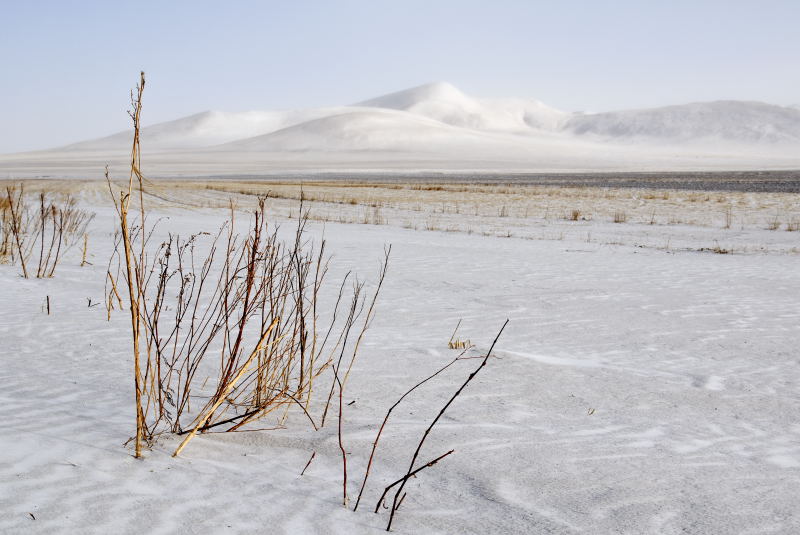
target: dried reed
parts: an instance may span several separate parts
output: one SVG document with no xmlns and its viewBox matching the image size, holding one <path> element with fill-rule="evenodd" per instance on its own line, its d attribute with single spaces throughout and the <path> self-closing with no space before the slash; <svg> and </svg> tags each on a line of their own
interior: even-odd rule
<svg viewBox="0 0 800 535">
<path fill-rule="evenodd" d="M 9 259 L 12 264 L 19 261 L 23 277 L 27 278 L 31 275 L 28 269 L 32 256 L 36 263 L 36 278 L 53 277 L 57 266 L 65 253 L 77 243 L 78 237 L 83 234 L 94 215 L 77 207 L 75 199 L 68 195 L 55 203 L 42 191 L 38 196 L 38 202 L 34 204 L 31 198 L 25 195 L 24 185 L 6 187 L 6 196 L 0 199 L 0 258 Z"/>
<path fill-rule="evenodd" d="M 339 436 L 343 454 L 344 486 L 346 490 L 346 457 L 342 443 L 342 394 L 364 333 L 374 314 L 375 301 L 385 275 L 389 249 L 385 253 L 376 290 L 368 306 L 363 282 L 355 281 L 345 322 L 337 318 L 349 275 L 342 281 L 328 328 L 318 322 L 318 299 L 328 267 L 324 239 L 318 248 L 305 236 L 308 217 L 301 198 L 293 241 L 280 241 L 277 228 L 267 227 L 266 197 L 259 197 L 249 230 L 241 237 L 235 230 L 235 211 L 231 202 L 230 217 L 214 236 L 203 231 L 185 239 L 171 234 L 160 245 L 150 246 L 155 229 L 146 227 L 145 193 L 151 186 L 140 171 L 139 130 L 142 94 L 145 82 L 143 72 L 132 99 L 133 142 L 128 190 L 115 197 L 110 179 L 108 183 L 119 217 L 122 254 L 117 242 L 107 272 L 107 306 L 109 315 L 113 307 L 120 275 L 127 286 L 133 343 L 136 431 L 136 457 L 162 433 L 188 434 L 174 454 L 178 455 L 193 437 L 213 428 L 231 432 L 274 413 L 282 427 L 292 406 L 298 407 L 316 430 L 319 426 L 309 411 L 317 380 L 328 368 L 333 372 L 330 393 L 324 406 L 322 421 L 338 388 Z M 130 201 L 138 189 L 138 218 L 130 217 Z M 252 352 L 244 353 L 244 348 L 251 339 L 259 340 Z M 118 275 L 115 283 L 114 261 Z"/>
</svg>

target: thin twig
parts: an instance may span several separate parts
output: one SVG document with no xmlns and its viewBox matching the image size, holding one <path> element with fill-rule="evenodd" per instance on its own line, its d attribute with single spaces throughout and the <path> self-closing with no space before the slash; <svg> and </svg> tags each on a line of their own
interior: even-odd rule
<svg viewBox="0 0 800 535">
<path fill-rule="evenodd" d="M 394 498 L 389 521 L 386 530 L 389 531 L 391 527 L 396 510 L 398 501 L 406 483 L 411 475 L 415 462 L 426 439 L 437 422 L 457 397 L 487 363 L 493 349 L 498 340 L 509 321 L 508 318 L 504 323 L 490 347 L 486 355 L 479 365 L 469 376 L 443 407 L 425 431 L 415 451 L 409 466 L 408 472 L 402 480 Z"/>
<path fill-rule="evenodd" d="M 451 450 L 423 465 L 406 475 L 387 486 L 377 503 L 374 512 L 377 513 L 386 495 L 390 489 L 412 477 L 424 469 L 432 466 L 439 462 L 440 460 L 453 453 L 456 450 Z"/>
<path fill-rule="evenodd" d="M 306 464 L 301 472 L 300 476 L 302 477 L 309 466 L 315 457 L 316 453 L 316 451 L 314 451 Z"/>
<path fill-rule="evenodd" d="M 431 375 L 416 384 L 404 393 L 388 410 L 379 428 L 374 441 L 358 496 L 354 509 L 355 512 L 358 507 L 368 479 L 378 443 L 382 433 L 393 410 L 412 392 L 447 369 L 458 361 L 464 353 L 454 359 Z"/>
</svg>

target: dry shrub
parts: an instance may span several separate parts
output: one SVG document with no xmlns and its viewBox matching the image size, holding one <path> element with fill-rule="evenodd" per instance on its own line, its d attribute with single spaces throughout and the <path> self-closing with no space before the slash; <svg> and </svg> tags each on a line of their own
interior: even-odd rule
<svg viewBox="0 0 800 535">
<path fill-rule="evenodd" d="M 24 277 L 28 278 L 30 274 L 28 267 L 33 259 L 36 263 L 36 278 L 53 277 L 57 266 L 63 255 L 81 239 L 94 214 L 79 208 L 75 199 L 68 194 L 53 202 L 43 191 L 35 199 L 25 193 L 23 185 L 6 187 L 6 195 L 0 199 L 0 259 L 6 262 L 19 263 Z"/>
<path fill-rule="evenodd" d="M 717 254 L 727 254 L 731 253 L 731 250 L 723 247 L 717 242 L 715 242 L 715 246 L 713 247 L 712 251 Z"/>
<path fill-rule="evenodd" d="M 164 431 L 187 435 L 173 455 L 177 455 L 196 433 L 213 430 L 232 432 L 274 413 L 279 427 L 285 423 L 290 406 L 297 407 L 316 430 L 323 423 L 337 391 L 340 446 L 343 452 L 344 486 L 346 490 L 346 458 L 341 440 L 342 395 L 364 334 L 374 314 L 374 306 L 386 272 L 389 250 L 385 255 L 372 299 L 367 299 L 364 282 L 346 275 L 340 284 L 329 322 L 325 327 L 319 324 L 319 297 L 327 270 L 324 240 L 317 248 L 305 235 L 307 218 L 302 201 L 293 240 L 280 241 L 277 229 L 268 228 L 264 197 L 260 197 L 249 231 L 241 237 L 234 230 L 234 213 L 215 236 L 200 232 L 185 239 L 171 235 L 157 247 L 151 246 L 152 233 L 144 206 L 145 180 L 140 169 L 139 120 L 145 73 L 131 98 L 134 133 L 128 189 L 115 196 L 110 178 L 108 182 L 120 222 L 117 245 L 107 273 L 114 293 L 107 300 L 122 302 L 111 274 L 114 261 L 128 292 L 127 304 L 131 318 L 136 420 L 135 455 L 140 458 L 142 446 L 151 445 Z M 331 385 L 316 407 L 312 402 L 318 379 L 326 371 L 332 372 Z M 138 198 L 138 215 L 130 215 L 131 199 Z M 322 411 L 319 420 L 311 415 L 314 407 Z"/>
<path fill-rule="evenodd" d="M 455 329 L 448 342 L 448 349 L 466 349 L 472 346 L 470 340 L 461 340 L 457 335 L 458 330 L 461 324 L 461 320 L 460 319 Z"/>
<path fill-rule="evenodd" d="M 9 261 L 13 254 L 13 238 L 12 225 L 11 204 L 10 197 L 0 195 L 0 263 L 5 263 Z"/>
<path fill-rule="evenodd" d="M 236 235 L 232 216 L 215 236 L 200 232 L 186 239 L 171 235 L 154 249 L 138 223 L 131 241 L 134 249 L 147 253 L 134 255 L 133 278 L 129 281 L 124 270 L 120 270 L 126 285 L 134 287 L 134 307 L 138 306 L 142 353 L 141 373 L 142 443 L 149 444 L 165 431 L 181 434 L 213 430 L 236 431 L 271 414 L 277 414 L 276 425 L 284 425 L 291 404 L 300 409 L 316 429 L 323 419 L 310 415 L 311 401 L 320 374 L 335 369 L 337 378 L 336 388 L 343 388 L 359 349 L 352 339 L 362 337 L 373 311 L 368 306 L 363 282 L 352 280 L 350 297 L 346 297 L 350 276 L 340 283 L 331 321 L 323 328 L 319 323 L 319 296 L 327 271 L 324 240 L 317 249 L 305 236 L 306 217 L 299 218 L 293 241 L 283 242 L 278 237 L 278 228 L 268 228 L 264 199 L 261 198 L 248 234 Z M 321 408 L 325 413 L 335 391 L 332 386 Z M 349 311 L 341 316 L 344 305 Z M 381 281 L 386 268 L 381 267 Z M 364 322 L 355 325 L 366 314 Z"/>
<path fill-rule="evenodd" d="M 371 208 L 367 208 L 364 212 L 363 217 L 361 221 L 364 224 L 379 225 L 383 225 L 387 224 L 387 220 L 383 215 L 380 206 L 376 206 Z"/>
<path fill-rule="evenodd" d="M 781 222 L 777 215 L 776 214 L 775 218 L 769 221 L 767 226 L 767 230 L 771 230 L 772 231 L 777 230 L 781 227 Z"/>
<path fill-rule="evenodd" d="M 615 223 L 625 223 L 627 220 L 627 214 L 623 211 L 615 211 L 613 221 Z"/>
</svg>

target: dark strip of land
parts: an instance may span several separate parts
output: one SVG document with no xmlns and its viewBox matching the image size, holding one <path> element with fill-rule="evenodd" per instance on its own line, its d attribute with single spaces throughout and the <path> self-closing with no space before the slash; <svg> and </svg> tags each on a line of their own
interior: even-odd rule
<svg viewBox="0 0 800 535">
<path fill-rule="evenodd" d="M 800 193 L 800 170 L 769 171 L 664 172 L 613 172 L 591 173 L 470 173 L 399 173 L 335 172 L 294 173 L 282 175 L 229 175 L 214 177 L 203 177 L 203 180 L 259 180 L 268 181 L 304 180 L 312 182 L 323 181 L 431 183 L 459 183 L 497 185 L 503 184 L 541 186 L 662 189 L 675 189 L 705 191 L 768 192 Z"/>
</svg>

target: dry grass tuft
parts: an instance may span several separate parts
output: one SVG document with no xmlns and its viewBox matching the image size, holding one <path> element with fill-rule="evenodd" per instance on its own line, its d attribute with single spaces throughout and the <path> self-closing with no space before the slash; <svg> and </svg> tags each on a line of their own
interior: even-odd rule
<svg viewBox="0 0 800 535">
<path fill-rule="evenodd" d="M 35 261 L 37 267 L 35 277 L 40 278 L 53 277 L 57 266 L 64 254 L 78 242 L 94 215 L 77 207 L 77 202 L 68 194 L 54 201 L 43 191 L 35 198 L 25 194 L 24 185 L 6 187 L 6 195 L 0 199 L 0 261 L 20 264 L 23 277 L 28 278 L 30 274 L 28 267 L 31 260 Z"/>
<path fill-rule="evenodd" d="M 767 229 L 772 231 L 780 229 L 781 225 L 781 221 L 777 215 L 773 219 L 768 222 Z"/>
<path fill-rule="evenodd" d="M 727 254 L 732 253 L 730 249 L 723 248 L 717 241 L 712 251 L 717 254 Z"/>
<path fill-rule="evenodd" d="M 380 206 L 374 206 L 376 207 L 369 208 L 365 210 L 364 215 L 362 221 L 363 224 L 380 225 L 387 225 L 387 220 L 383 215 Z"/>
<path fill-rule="evenodd" d="M 457 336 L 457 332 L 461 324 L 462 319 L 460 319 L 455 329 L 448 342 L 448 349 L 455 349 L 464 350 L 472 346 L 470 340 L 460 340 Z"/>
</svg>

